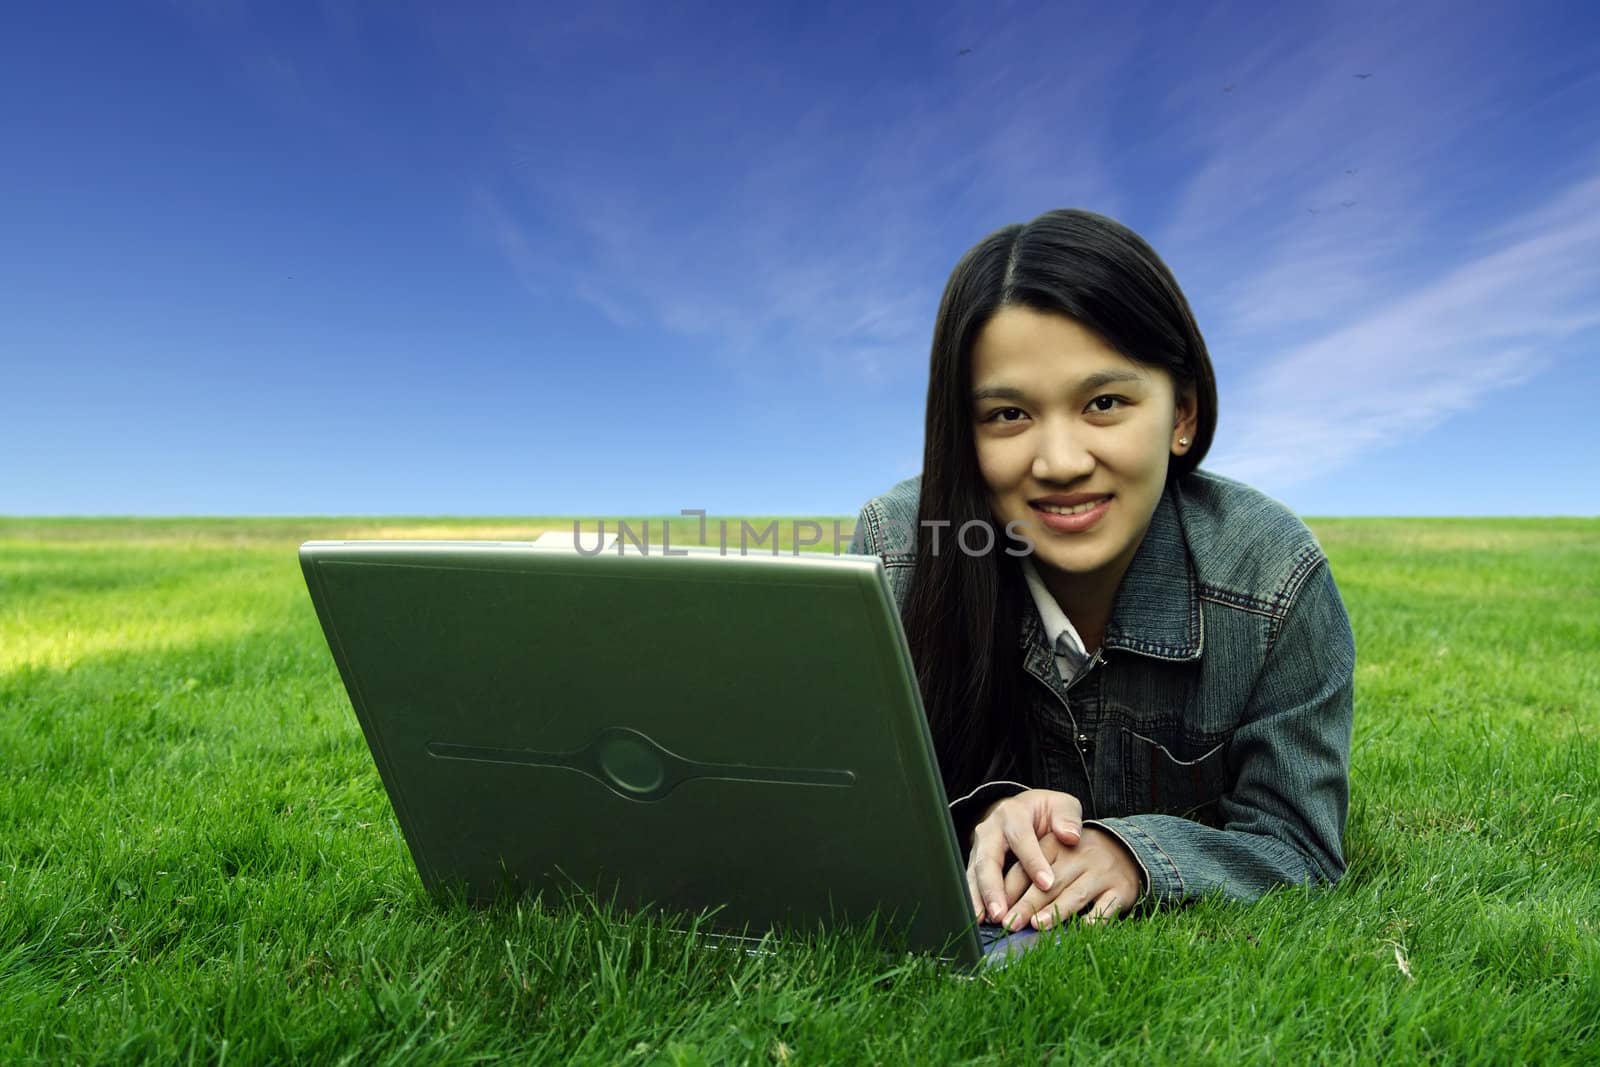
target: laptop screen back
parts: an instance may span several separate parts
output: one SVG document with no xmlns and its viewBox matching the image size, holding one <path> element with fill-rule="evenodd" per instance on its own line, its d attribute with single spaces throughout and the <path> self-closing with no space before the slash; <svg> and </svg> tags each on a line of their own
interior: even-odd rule
<svg viewBox="0 0 1600 1067">
<path fill-rule="evenodd" d="M 978 954 L 959 857 L 905 640 L 876 557 L 615 554 L 485 542 L 307 542 L 299 556 L 319 618 L 424 883 L 434 893 L 455 885 L 482 901 L 510 888 L 555 898 L 575 887 L 625 907 L 693 913 L 719 906 L 710 924 L 732 934 L 857 923 L 873 913 L 910 947 L 973 961 Z"/>
</svg>

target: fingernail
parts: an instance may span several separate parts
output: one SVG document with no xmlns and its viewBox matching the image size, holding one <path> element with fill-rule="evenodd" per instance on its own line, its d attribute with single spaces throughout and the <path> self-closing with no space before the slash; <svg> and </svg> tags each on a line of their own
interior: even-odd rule
<svg viewBox="0 0 1600 1067">
<path fill-rule="evenodd" d="M 1004 914 L 1004 905 L 997 901 L 991 901 L 990 906 L 990 913 L 993 920 L 999 921 Z"/>
<path fill-rule="evenodd" d="M 1018 914 L 1014 912 L 1008 915 L 1003 923 L 1003 925 L 1008 932 L 1016 929 L 1018 922 Z"/>
</svg>

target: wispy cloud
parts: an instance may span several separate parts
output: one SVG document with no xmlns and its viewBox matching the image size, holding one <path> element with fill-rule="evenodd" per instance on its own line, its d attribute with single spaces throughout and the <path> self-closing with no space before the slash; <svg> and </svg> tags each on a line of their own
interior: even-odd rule
<svg viewBox="0 0 1600 1067">
<path fill-rule="evenodd" d="M 1175 266 L 1189 267 L 1223 334 L 1246 336 L 1335 322 L 1391 290 L 1398 273 L 1415 267 L 1426 238 L 1469 206 L 1476 194 L 1461 142 L 1502 108 L 1513 66 L 1480 66 L 1464 43 L 1495 40 L 1502 14 L 1475 10 L 1451 21 L 1449 34 L 1436 33 L 1439 12 L 1418 4 L 1372 20 L 1326 10 L 1277 39 L 1254 37 L 1254 49 L 1244 55 L 1217 55 L 1205 74 L 1181 78 L 1166 98 L 1169 129 L 1194 162 L 1191 175 L 1179 185 L 1168 219 L 1152 236 Z"/>
<path fill-rule="evenodd" d="M 607 114 L 631 113 L 636 127 L 650 127 L 657 105 L 636 95 L 667 85 L 705 81 L 767 86 L 759 116 L 741 121 L 739 107 L 726 108 L 727 125 L 704 158 L 685 164 L 681 153 L 702 147 L 644 143 L 633 148 L 639 167 L 616 167 L 616 145 L 603 140 L 555 149 L 535 135 L 508 134 L 514 177 L 529 205 L 525 216 L 569 233 L 566 284 L 578 295 L 606 293 L 608 314 L 620 303 L 639 317 L 681 334 L 705 337 L 732 370 L 763 386 L 798 352 L 829 381 L 872 384 L 923 366 L 940 287 L 958 255 L 980 236 L 969 223 L 975 215 L 996 226 L 1066 203 L 1114 210 L 1120 190 L 1104 159 L 1116 74 L 1135 38 L 1125 23 L 1102 27 L 1077 61 L 1067 66 L 1029 62 L 1029 35 L 1039 28 L 1020 17 L 979 26 L 951 18 L 935 28 L 927 75 L 884 75 L 867 94 L 796 66 L 775 73 L 718 68 L 727 58 L 683 55 L 680 70 L 659 67 L 607 104 Z M 514 240 L 495 241 L 513 271 L 527 273 L 527 259 Z M 1062 116 L 1071 116 L 1071 137 L 1062 136 Z"/>
<path fill-rule="evenodd" d="M 1515 12 L 1423 3 L 1385 11 L 1383 18 L 1365 18 L 1349 5 L 1322 8 L 1271 36 L 1250 33 L 1251 51 L 1240 55 L 1214 54 L 1175 84 L 1165 100 L 1174 136 L 1187 143 L 1201 163 L 1176 200 L 1168 240 L 1183 240 L 1190 232 L 1217 232 L 1263 208 L 1299 216 L 1308 208 L 1328 208 L 1328 195 L 1362 187 L 1375 192 L 1401 184 L 1408 191 L 1441 149 L 1510 105 L 1517 79 L 1529 66 L 1506 53 L 1517 39 Z"/>
<path fill-rule="evenodd" d="M 367 134 L 351 113 L 356 109 L 349 90 L 370 73 L 370 58 L 366 53 L 360 20 L 353 8 L 339 0 L 320 0 L 308 11 L 298 11 L 297 34 L 285 34 L 271 12 L 247 0 L 168 0 L 169 6 L 212 39 L 211 46 L 231 64 L 233 76 L 262 104 L 287 121 L 322 125 L 352 140 L 364 140 Z"/>
<path fill-rule="evenodd" d="M 539 264 L 526 233 L 506 209 L 499 196 L 485 185 L 477 184 L 470 189 L 468 207 L 471 222 L 480 236 L 492 244 L 518 279 L 531 294 L 540 294 Z"/>
<path fill-rule="evenodd" d="M 1294 484 L 1339 467 L 1359 453 L 1419 435 L 1454 414 L 1472 408 L 1497 389 L 1528 379 L 1548 366 L 1552 347 L 1579 332 L 1600 326 L 1600 175 L 1598 171 L 1516 218 L 1485 231 L 1485 247 L 1463 265 L 1260 367 L 1231 399 L 1209 467 L 1273 489 Z"/>
<path fill-rule="evenodd" d="M 1517 93 L 1517 78 L 1538 66 L 1512 12 L 1417 5 L 1370 18 L 1353 9 L 1310 11 L 1284 28 L 1239 33 L 1240 11 L 1155 23 L 1137 14 L 1052 26 L 1038 10 L 943 18 L 916 40 L 934 52 L 927 74 L 876 70 L 869 52 L 848 55 L 849 27 L 815 50 L 742 67 L 737 48 L 656 54 L 646 25 L 583 24 L 583 48 L 606 50 L 619 73 L 557 126 L 531 87 L 503 123 L 506 166 L 479 184 L 509 191 L 479 204 L 497 251 L 521 278 L 586 299 L 620 321 L 708 339 L 705 351 L 749 383 L 770 390 L 803 353 L 809 370 L 838 383 L 904 382 L 921 369 L 940 287 L 956 257 L 988 228 L 1061 206 L 1086 206 L 1123 219 L 1150 236 L 1190 293 L 1223 379 L 1223 422 L 1208 466 L 1274 487 L 1308 479 L 1420 433 L 1545 367 L 1553 344 L 1594 322 L 1587 308 L 1600 305 L 1600 192 L 1580 177 L 1563 189 L 1525 185 L 1516 217 L 1479 139 L 1542 97 Z M 1128 89 L 1155 79 L 1169 88 L 1152 99 Z M 554 128 L 593 130 L 557 144 L 547 134 Z M 664 86 L 685 87 L 686 97 L 654 99 Z M 643 49 L 637 66 L 615 49 Z"/>
<path fill-rule="evenodd" d="M 1218 437 L 1206 466 L 1274 490 L 1316 479 L 1368 452 L 1405 442 L 1545 368 L 1556 343 L 1599 320 L 1587 310 L 1600 304 L 1600 185 L 1580 177 L 1564 189 L 1546 189 L 1543 207 L 1507 202 L 1479 140 L 1517 106 L 1513 80 L 1537 65 L 1511 53 L 1520 39 L 1502 12 L 1475 10 L 1441 22 L 1439 11 L 1418 6 L 1366 20 L 1325 11 L 1322 22 L 1276 40 L 1255 37 L 1251 53 L 1218 58 L 1216 71 L 1181 79 L 1167 97 L 1168 113 L 1196 162 L 1156 240 L 1190 291 L 1225 386 Z"/>
</svg>

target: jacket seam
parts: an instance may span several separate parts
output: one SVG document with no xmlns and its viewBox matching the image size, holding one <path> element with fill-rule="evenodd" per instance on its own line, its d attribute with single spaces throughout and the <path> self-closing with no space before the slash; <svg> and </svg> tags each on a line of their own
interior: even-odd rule
<svg viewBox="0 0 1600 1067">
<path fill-rule="evenodd" d="M 1266 646 L 1258 664 L 1246 698 L 1246 707 L 1252 705 L 1263 676 L 1268 669 L 1285 621 L 1308 577 L 1317 564 L 1327 562 L 1318 546 L 1311 545 L 1291 572 L 1290 580 L 1286 581 L 1284 589 L 1280 595 L 1287 595 L 1287 601 L 1282 615 L 1272 617 L 1268 624 Z"/>
<path fill-rule="evenodd" d="M 1277 598 L 1284 602 L 1286 608 L 1294 600 L 1305 579 L 1318 564 L 1326 559 L 1325 555 L 1317 544 L 1313 543 L 1304 547 L 1298 556 L 1294 567 L 1286 578 Z"/>
<path fill-rule="evenodd" d="M 1326 557 L 1316 545 L 1307 548 L 1286 581 L 1280 593 L 1283 603 L 1282 613 L 1272 619 L 1267 646 L 1267 655 L 1271 653 L 1281 632 L 1283 624 L 1298 599 L 1301 591 L 1318 566 L 1326 563 Z"/>
<path fill-rule="evenodd" d="M 1276 616 L 1277 612 L 1271 602 L 1252 596 L 1207 586 L 1202 588 L 1198 595 L 1200 600 L 1249 612 L 1271 618 Z"/>
<path fill-rule="evenodd" d="M 1171 857 L 1154 836 L 1146 834 L 1146 837 L 1154 848 L 1159 852 L 1170 868 L 1171 872 L 1177 883 L 1178 892 L 1177 897 L 1180 901 L 1187 896 L 1181 870 Z"/>
<path fill-rule="evenodd" d="M 866 528 L 866 538 L 863 547 L 871 554 L 879 554 L 878 546 L 881 542 L 878 510 L 874 502 L 869 501 L 863 509 Z"/>
<path fill-rule="evenodd" d="M 1192 648 L 1166 645 L 1142 640 L 1130 639 L 1123 637 L 1115 644 L 1108 647 L 1128 651 L 1154 658 L 1177 662 L 1187 662 L 1196 658 Z"/>
<path fill-rule="evenodd" d="M 1135 823 L 1129 822 L 1126 828 L 1130 833 L 1151 848 L 1164 863 L 1163 876 L 1176 884 L 1178 890 L 1174 898 L 1170 884 L 1162 887 L 1168 891 L 1164 894 L 1158 894 L 1157 888 L 1153 883 L 1148 887 L 1151 896 L 1164 903 L 1173 899 L 1182 900 L 1186 898 L 1187 892 L 1181 870 L 1168 853 L 1154 836 Z M 1115 833 L 1114 827 L 1104 827 Z"/>
<path fill-rule="evenodd" d="M 997 785 L 1015 786 L 1020 789 L 1026 791 L 1029 787 L 1023 783 L 1002 779 L 998 779 L 980 784 L 963 796 L 950 801 L 947 806 L 952 808 L 956 805 L 971 799 L 983 790 Z"/>
</svg>

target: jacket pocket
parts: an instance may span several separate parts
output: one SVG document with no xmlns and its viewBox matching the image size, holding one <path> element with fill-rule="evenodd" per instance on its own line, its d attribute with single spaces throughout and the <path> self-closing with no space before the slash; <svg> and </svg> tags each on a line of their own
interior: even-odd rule
<svg viewBox="0 0 1600 1067">
<path fill-rule="evenodd" d="M 1181 736 L 1159 739 L 1122 727 L 1122 760 L 1127 814 L 1171 814 L 1211 825 L 1219 825 L 1218 802 L 1228 786 L 1226 739 Z"/>
</svg>

